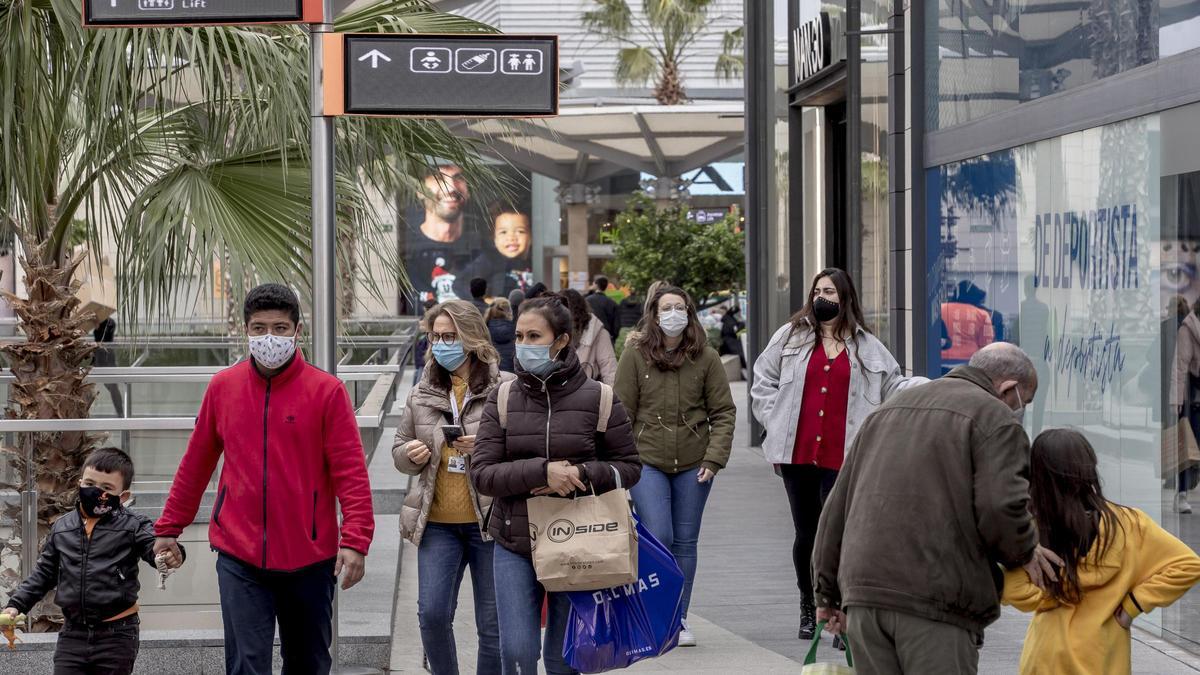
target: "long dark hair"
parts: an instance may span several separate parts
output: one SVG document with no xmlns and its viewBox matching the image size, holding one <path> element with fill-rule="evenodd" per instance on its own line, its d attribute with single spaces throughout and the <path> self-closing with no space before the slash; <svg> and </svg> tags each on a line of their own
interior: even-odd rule
<svg viewBox="0 0 1200 675">
<path fill-rule="evenodd" d="M 1074 604 L 1079 602 L 1082 594 L 1079 584 L 1079 568 L 1091 557 L 1094 562 L 1100 560 L 1112 545 L 1118 531 L 1124 532 L 1115 510 L 1123 508 L 1105 499 L 1097 469 L 1097 459 L 1094 449 L 1081 433 L 1068 429 L 1056 429 L 1042 432 L 1034 441 L 1031 454 L 1030 487 L 1031 511 L 1035 519 L 1042 545 L 1056 553 L 1065 562 L 1057 581 L 1048 591 L 1060 602 Z"/>
<path fill-rule="evenodd" d="M 839 313 L 833 325 L 835 335 L 839 337 L 847 336 L 852 340 L 860 329 L 870 333 L 864 320 L 858 294 L 853 281 L 847 273 L 839 268 L 830 267 L 823 270 L 813 277 L 806 303 L 791 318 L 791 332 L 809 327 L 813 332 L 814 343 L 820 334 L 820 322 L 815 318 L 813 310 L 813 301 L 816 297 L 817 285 L 821 279 L 828 277 L 838 292 L 839 300 Z"/>
<path fill-rule="evenodd" d="M 562 298 L 566 306 L 571 313 L 573 329 L 572 342 L 577 346 L 590 324 L 592 317 L 589 305 L 581 293 L 573 289 L 566 289 L 558 292 L 558 297 Z"/>
<path fill-rule="evenodd" d="M 630 336 L 627 345 L 636 348 L 646 361 L 662 370 L 677 370 L 683 365 L 686 359 L 697 359 L 707 345 L 707 335 L 698 318 L 696 306 L 690 296 L 681 288 L 662 284 L 646 303 L 646 312 L 642 319 L 639 331 Z M 658 324 L 659 312 L 659 303 L 664 296 L 669 294 L 680 296 L 686 304 L 689 323 L 682 335 L 682 339 L 677 349 L 668 351 L 666 344 L 667 336 Z"/>
</svg>

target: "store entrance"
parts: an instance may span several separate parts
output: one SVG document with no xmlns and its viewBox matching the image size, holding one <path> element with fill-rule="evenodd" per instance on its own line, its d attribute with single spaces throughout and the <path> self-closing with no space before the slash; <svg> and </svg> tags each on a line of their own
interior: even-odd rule
<svg viewBox="0 0 1200 675">
<path fill-rule="evenodd" d="M 825 175 L 826 201 L 825 225 L 826 235 L 825 266 L 841 268 L 850 272 L 852 278 L 856 278 L 853 252 L 859 249 L 850 242 L 850 231 L 848 215 L 849 194 L 847 105 L 844 99 L 835 103 L 825 106 Z"/>
</svg>

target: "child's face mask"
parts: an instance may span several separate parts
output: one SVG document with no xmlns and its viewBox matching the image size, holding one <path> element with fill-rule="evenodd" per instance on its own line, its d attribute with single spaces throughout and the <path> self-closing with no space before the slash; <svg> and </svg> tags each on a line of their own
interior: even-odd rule
<svg viewBox="0 0 1200 675">
<path fill-rule="evenodd" d="M 123 508 L 122 504 L 121 495 L 111 494 L 96 486 L 80 486 L 79 491 L 79 504 L 86 516 L 93 518 L 97 518 Z"/>
</svg>

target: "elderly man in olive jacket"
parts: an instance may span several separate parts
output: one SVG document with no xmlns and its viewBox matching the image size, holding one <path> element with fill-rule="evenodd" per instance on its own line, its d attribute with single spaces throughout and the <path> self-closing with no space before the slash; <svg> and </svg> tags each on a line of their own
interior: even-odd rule
<svg viewBox="0 0 1200 675">
<path fill-rule="evenodd" d="M 879 674 L 961 675 L 976 672 L 984 628 L 1000 616 L 1001 568 L 1027 567 L 1036 582 L 1053 575 L 1049 553 L 1037 546 L 1037 534 L 1028 507 L 1029 439 L 1021 425 L 1024 409 L 1037 393 L 1037 374 L 1029 358 L 1013 344 L 996 343 L 977 352 L 968 366 L 960 367 L 940 380 L 898 393 L 865 421 L 821 516 L 813 560 L 819 617 L 828 619 L 835 633 L 843 629 L 849 636 L 860 672 Z"/>
</svg>

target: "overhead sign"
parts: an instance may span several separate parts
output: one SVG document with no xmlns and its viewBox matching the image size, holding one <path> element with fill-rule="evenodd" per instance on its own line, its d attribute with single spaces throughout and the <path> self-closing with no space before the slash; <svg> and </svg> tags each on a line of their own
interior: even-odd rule
<svg viewBox="0 0 1200 675">
<path fill-rule="evenodd" d="M 83 25 L 92 27 L 137 26 L 204 25 L 272 23 L 319 23 L 322 19 L 322 0 L 83 0 Z"/>
<path fill-rule="evenodd" d="M 557 36 L 511 35 L 330 34 L 325 36 L 325 115 L 357 115 L 435 117 L 540 117 L 558 114 L 559 69 Z"/>
<path fill-rule="evenodd" d="M 815 75 L 837 62 L 844 60 L 844 39 L 840 32 L 840 22 L 833 18 L 826 12 L 820 12 L 818 16 L 797 26 L 792 32 L 795 83 L 799 83 Z"/>
</svg>

